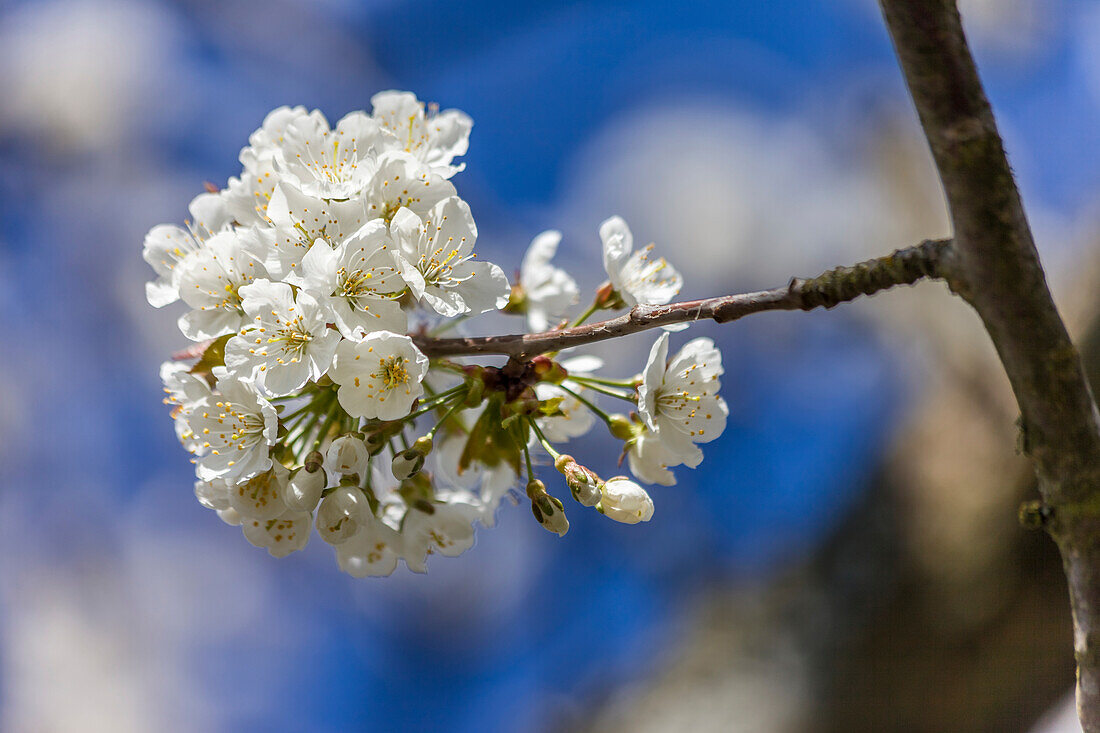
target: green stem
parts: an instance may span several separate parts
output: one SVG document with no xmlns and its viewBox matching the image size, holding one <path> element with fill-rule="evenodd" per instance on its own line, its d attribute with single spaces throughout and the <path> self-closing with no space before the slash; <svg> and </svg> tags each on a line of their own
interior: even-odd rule
<svg viewBox="0 0 1100 733">
<path fill-rule="evenodd" d="M 428 332 L 428 337 L 435 337 L 447 332 L 448 331 L 471 318 L 473 314 L 463 314 L 456 317 L 449 319 L 435 328 Z"/>
<path fill-rule="evenodd" d="M 408 420 L 414 419 L 422 415 L 426 415 L 431 412 L 435 411 L 452 400 L 454 400 L 454 396 L 453 394 L 442 400 L 436 400 L 426 407 L 422 407 L 415 412 L 405 417 Z"/>
<path fill-rule="evenodd" d="M 559 385 L 562 390 L 572 395 L 609 425 L 611 422 L 611 416 L 586 398 L 562 384 L 563 385 Z"/>
<path fill-rule="evenodd" d="M 637 384 L 636 379 L 613 379 L 597 377 L 589 375 L 569 375 L 569 379 L 574 381 L 598 384 L 611 387 L 634 388 Z"/>
<path fill-rule="evenodd" d="M 598 300 L 594 300 L 587 310 L 582 313 L 575 322 L 571 324 L 571 327 L 575 327 L 581 325 L 590 317 L 601 309 L 601 306 Z"/>
<path fill-rule="evenodd" d="M 426 435 L 430 438 L 434 438 L 434 435 L 440 426 L 445 423 L 458 408 L 464 404 L 465 394 L 461 394 L 451 405 L 447 411 L 433 427 L 429 431 Z"/>
<path fill-rule="evenodd" d="M 525 442 L 522 444 L 529 481 L 533 481 L 535 477 L 529 450 Z"/>
<path fill-rule="evenodd" d="M 325 420 L 322 424 L 320 429 L 313 443 L 314 450 L 319 448 L 332 424 L 337 418 L 340 408 L 338 402 L 334 401 Z"/>
<path fill-rule="evenodd" d="M 533 418 L 529 418 L 529 424 L 543 448 L 550 455 L 552 459 L 556 461 L 561 454 L 553 448 L 537 424 L 537 421 Z"/>
<path fill-rule="evenodd" d="M 583 386 L 588 389 L 606 395 L 618 398 L 636 404 L 636 398 L 633 396 L 621 393 L 607 388 L 601 385 L 592 383 L 584 383 Z M 574 379 L 571 381 L 579 381 Z"/>
<path fill-rule="evenodd" d="M 462 365 L 443 359 L 439 359 L 432 362 L 431 367 L 450 371 L 465 375 L 466 371 Z"/>
<path fill-rule="evenodd" d="M 304 449 L 307 437 L 330 406 L 330 398 L 321 398 L 318 402 L 311 405 L 314 409 L 302 419 L 290 430 L 285 443 L 291 447 L 296 456 L 299 451 L 295 444 L 302 440 L 301 448 Z"/>
</svg>

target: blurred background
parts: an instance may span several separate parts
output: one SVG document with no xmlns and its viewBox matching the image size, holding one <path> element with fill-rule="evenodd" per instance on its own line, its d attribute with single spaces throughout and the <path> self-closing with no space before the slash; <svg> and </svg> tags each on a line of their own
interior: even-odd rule
<svg viewBox="0 0 1100 733">
<path fill-rule="evenodd" d="M 475 118 L 467 169 L 453 180 L 477 217 L 482 254 L 510 271 L 535 233 L 557 227 L 566 233 L 560 256 L 590 293 L 599 282 L 598 222 L 618 213 L 686 274 L 685 298 L 767 287 L 949 233 L 941 193 L 873 1 L 741 3 L 275 0 L 0 0 L 0 727 L 4 731 L 717 731 L 776 732 L 1073 731 L 1071 625 L 1054 545 L 1016 525 L 1017 506 L 1035 493 L 1027 464 L 1015 454 L 1015 404 L 976 317 L 933 283 L 822 313 L 761 315 L 726 327 L 698 326 L 723 346 L 730 425 L 697 471 L 678 469 L 679 486 L 653 490 L 658 513 L 648 525 L 618 526 L 591 512 L 572 512 L 573 528 L 561 541 L 536 525 L 524 507 L 507 508 L 464 557 L 435 560 L 428 575 L 362 581 L 340 574 L 324 542 L 276 562 L 194 501 L 191 470 L 162 403 L 157 364 L 183 344 L 174 311 L 146 305 L 141 238 L 154 223 L 183 221 L 190 197 L 240 171 L 236 155 L 268 110 L 284 104 L 318 107 L 334 120 L 385 88 L 406 89 Z M 1091 368 L 1100 370 L 1100 6 L 1087 0 L 963 0 L 962 9 L 1058 300 Z M 626 376 L 643 364 L 651 335 L 595 350 Z M 594 438 L 571 451 L 598 469 L 615 448 Z"/>
</svg>

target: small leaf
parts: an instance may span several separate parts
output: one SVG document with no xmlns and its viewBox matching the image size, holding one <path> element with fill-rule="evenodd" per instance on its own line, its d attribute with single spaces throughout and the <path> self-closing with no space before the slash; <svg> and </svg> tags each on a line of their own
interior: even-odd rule
<svg viewBox="0 0 1100 733">
<path fill-rule="evenodd" d="M 213 367 L 224 366 L 225 347 L 232 334 L 226 334 L 214 340 L 205 350 L 194 366 L 190 369 L 190 373 L 195 374 L 211 374 Z"/>
</svg>

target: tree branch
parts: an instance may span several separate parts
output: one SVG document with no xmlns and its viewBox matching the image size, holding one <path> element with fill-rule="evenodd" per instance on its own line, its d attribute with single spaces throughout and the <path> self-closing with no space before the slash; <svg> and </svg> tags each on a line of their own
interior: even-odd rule
<svg viewBox="0 0 1100 733">
<path fill-rule="evenodd" d="M 848 267 L 837 267 L 811 279 L 792 279 L 788 286 L 769 290 L 656 306 L 636 305 L 627 313 L 613 319 L 585 325 L 533 334 L 459 338 L 437 338 L 414 336 L 417 346 L 430 357 L 488 354 L 508 355 L 519 359 L 623 336 L 662 326 L 709 319 L 723 324 L 753 313 L 776 310 L 810 310 L 820 307 L 828 308 L 899 285 L 908 285 L 926 277 L 938 277 L 943 262 L 949 258 L 951 240 L 927 240 L 918 245 Z"/>
<path fill-rule="evenodd" d="M 1095 403 L 1085 378 L 1080 358 L 1053 303 L 995 121 L 967 44 L 954 0 L 880 0 L 881 8 L 943 184 L 955 232 L 954 259 L 944 274 L 952 288 L 973 306 L 985 324 L 1008 375 L 1021 410 L 1024 451 L 1034 460 L 1043 506 L 1044 525 L 1060 546 L 1070 590 L 1078 668 L 1077 702 L 1082 725 L 1087 733 L 1100 732 L 1100 433 Z"/>
</svg>

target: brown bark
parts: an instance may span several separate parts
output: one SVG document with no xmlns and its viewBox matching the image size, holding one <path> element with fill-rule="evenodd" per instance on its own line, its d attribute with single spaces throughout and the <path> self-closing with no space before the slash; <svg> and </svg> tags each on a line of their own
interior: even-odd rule
<svg viewBox="0 0 1100 733">
<path fill-rule="evenodd" d="M 488 354 L 508 355 L 520 359 L 623 336 L 666 325 L 710 319 L 720 323 L 726 323 L 754 313 L 775 310 L 812 310 L 819 307 L 828 308 L 899 285 L 908 285 L 927 277 L 938 277 L 940 263 L 950 248 L 950 240 L 927 240 L 921 244 L 851 266 L 837 267 L 811 279 L 794 278 L 787 286 L 759 292 L 730 295 L 658 306 L 638 305 L 619 317 L 591 324 L 533 334 L 456 338 L 413 337 L 421 351 L 431 357 Z"/>
<path fill-rule="evenodd" d="M 1036 514 L 1060 548 L 1070 591 L 1078 669 L 1077 706 L 1084 731 L 1100 733 L 1100 431 L 1095 404 L 1078 355 L 1053 302 L 995 121 L 967 44 L 954 0 L 880 0 L 886 23 L 941 178 L 954 229 L 955 246 L 942 271 L 950 286 L 975 308 L 988 331 L 1008 375 L 1021 411 L 1022 448 L 1033 459 L 1043 503 Z"/>
</svg>

